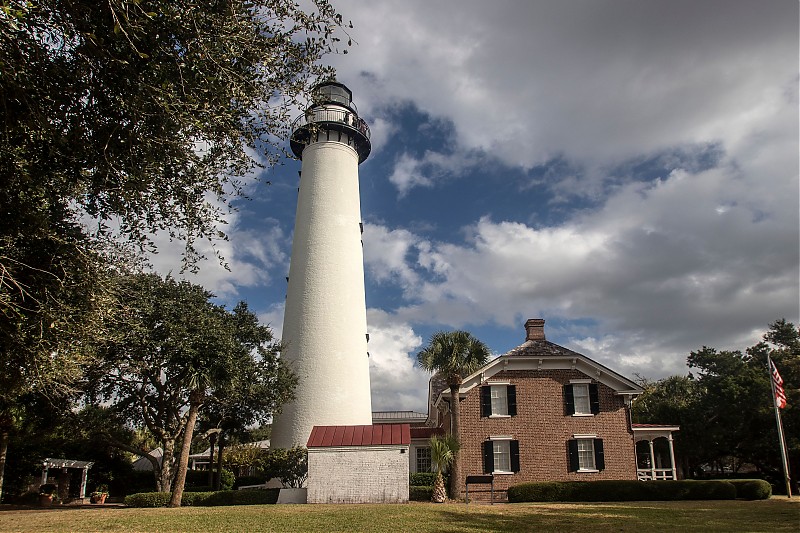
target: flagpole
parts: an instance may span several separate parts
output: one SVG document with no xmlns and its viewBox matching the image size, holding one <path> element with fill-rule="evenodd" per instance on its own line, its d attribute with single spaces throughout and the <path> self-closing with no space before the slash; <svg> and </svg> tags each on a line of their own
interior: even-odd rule
<svg viewBox="0 0 800 533">
<path fill-rule="evenodd" d="M 777 399 L 775 385 L 775 379 L 773 373 L 773 364 L 770 357 L 768 356 L 767 360 L 769 379 L 771 386 L 773 405 L 775 413 L 779 439 L 784 477 L 788 498 L 792 497 L 790 482 L 789 469 L 784 436 L 781 417 L 777 403 Z"/>
</svg>

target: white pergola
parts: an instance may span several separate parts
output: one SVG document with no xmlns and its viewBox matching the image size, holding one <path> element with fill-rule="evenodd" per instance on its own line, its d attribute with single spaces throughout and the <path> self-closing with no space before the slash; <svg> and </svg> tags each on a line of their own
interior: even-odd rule
<svg viewBox="0 0 800 533">
<path fill-rule="evenodd" d="M 637 473 L 637 479 L 642 481 L 661 480 L 677 480 L 677 474 L 673 438 L 673 432 L 679 431 L 680 426 L 649 424 L 632 424 L 632 428 L 636 447 Z M 658 452 L 654 444 L 659 439 L 664 439 L 668 444 L 668 455 Z M 642 456 L 639 452 L 639 442 L 647 442 L 649 450 L 647 456 Z"/>
<path fill-rule="evenodd" d="M 63 471 L 70 469 L 79 469 L 82 471 L 79 498 L 84 500 L 85 496 L 87 477 L 88 471 L 94 463 L 93 462 L 56 458 L 47 458 L 43 461 L 42 470 L 41 484 L 47 484 L 48 475 L 49 469 L 57 469 Z"/>
</svg>

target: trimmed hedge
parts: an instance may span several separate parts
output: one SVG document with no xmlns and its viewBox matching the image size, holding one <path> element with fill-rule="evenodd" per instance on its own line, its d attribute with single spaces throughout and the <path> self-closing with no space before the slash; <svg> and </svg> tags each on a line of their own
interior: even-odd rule
<svg viewBox="0 0 800 533">
<path fill-rule="evenodd" d="M 545 482 L 525 483 L 508 488 L 508 498 L 511 503 L 524 502 L 591 501 L 651 501 L 674 500 L 732 500 L 736 498 L 737 490 L 734 485 L 726 481 L 696 481 L 692 480 L 645 482 L 629 480 L 609 481 Z"/>
<path fill-rule="evenodd" d="M 413 485 L 409 487 L 409 500 L 414 501 L 431 501 L 433 492 L 433 486 L 423 486 Z"/>
<path fill-rule="evenodd" d="M 436 478 L 436 473 L 428 472 L 422 472 L 420 473 L 410 473 L 409 478 L 409 482 L 410 486 L 433 486 Z"/>
<path fill-rule="evenodd" d="M 263 490 L 223 491 L 211 492 L 184 492 L 181 501 L 181 506 L 215 506 L 273 504 L 277 501 L 280 489 L 265 489 Z M 151 493 L 140 493 L 127 496 L 124 501 L 125 505 L 132 507 L 165 507 L 169 502 L 172 493 L 164 492 L 155 492 Z"/>
<path fill-rule="evenodd" d="M 772 494 L 772 487 L 767 481 L 760 479 L 730 479 L 726 481 L 734 486 L 736 490 L 736 498 L 750 500 L 762 500 L 769 499 Z"/>
<path fill-rule="evenodd" d="M 168 492 L 150 492 L 148 493 L 138 493 L 129 495 L 125 497 L 124 502 L 125 505 L 131 507 L 165 507 L 168 503 L 172 494 Z M 183 499 L 185 499 L 186 495 L 185 493 Z"/>
</svg>

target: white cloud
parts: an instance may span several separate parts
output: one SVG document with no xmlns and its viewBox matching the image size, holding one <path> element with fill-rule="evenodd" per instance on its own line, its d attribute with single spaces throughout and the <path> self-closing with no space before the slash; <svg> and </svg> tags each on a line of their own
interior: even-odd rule
<svg viewBox="0 0 800 533">
<path fill-rule="evenodd" d="M 424 175 L 420 167 L 421 163 L 405 152 L 398 159 L 395 163 L 393 172 L 389 179 L 397 188 L 401 197 L 405 195 L 411 188 L 420 186 L 429 187 L 433 185 L 433 181 Z"/>
<path fill-rule="evenodd" d="M 259 323 L 263 325 L 269 326 L 273 333 L 274 338 L 279 341 L 281 337 L 283 329 L 284 311 L 285 313 L 284 302 L 272 304 L 267 311 L 258 314 Z"/>
<path fill-rule="evenodd" d="M 148 259 L 154 271 L 164 274 L 170 273 L 174 276 L 199 284 L 219 297 L 226 298 L 236 298 L 243 287 L 250 287 L 267 285 L 273 280 L 269 271 L 277 267 L 285 271 L 288 263 L 288 258 L 285 252 L 288 240 L 277 221 L 270 219 L 264 220 L 264 228 L 259 230 L 244 229 L 240 226 L 238 213 L 234 212 L 226 217 L 227 224 L 220 227 L 228 234 L 228 240 L 202 241 L 196 243 L 197 250 L 207 258 L 198 263 L 198 273 L 187 272 L 181 273 L 182 260 L 185 244 L 180 241 L 170 241 L 169 236 L 163 232 L 155 234 L 152 239 L 159 253 L 149 255 Z M 215 250 L 219 252 L 228 268 L 226 269 L 215 256 Z"/>
<path fill-rule="evenodd" d="M 401 9 L 390 3 L 341 2 L 338 6 L 356 24 L 353 34 L 359 43 L 348 55 L 333 58 L 340 76 L 357 94 L 363 109 L 392 109 L 408 101 L 433 117 L 451 121 L 455 130 L 454 148 L 457 153 L 484 152 L 511 166 L 531 167 L 560 156 L 594 170 L 632 158 L 692 144 L 721 143 L 729 152 L 738 153 L 763 123 L 783 115 L 784 121 L 795 128 L 797 67 L 797 4 L 715 1 L 573 1 L 567 4 L 547 1 L 504 2 L 501 6 L 476 0 L 453 2 L 406 1 Z M 415 165 L 402 158 L 393 178 L 402 192 L 413 186 L 429 186 L 436 176 L 415 176 Z"/>
<path fill-rule="evenodd" d="M 488 324 L 515 326 L 521 316 L 559 317 L 575 320 L 590 317 L 599 323 L 598 332 L 570 333 L 574 346 L 586 350 L 613 368 L 661 373 L 680 372 L 689 350 L 705 345 L 744 347 L 758 340 L 753 332 L 779 317 L 798 319 L 798 236 L 797 184 L 788 182 L 768 190 L 754 189 L 733 164 L 718 168 L 696 173 L 679 171 L 650 184 L 632 183 L 620 188 L 599 210 L 581 213 L 557 227 L 533 228 L 521 223 L 482 218 L 471 228 L 469 239 L 463 243 L 444 242 L 430 243 L 408 231 L 374 227 L 372 232 L 399 247 L 387 271 L 416 273 L 394 278 L 404 289 L 408 304 L 396 310 L 397 317 L 412 324 L 434 323 L 457 327 Z M 721 214 L 716 207 L 727 206 Z M 393 235 L 403 236 L 392 242 Z"/>
<path fill-rule="evenodd" d="M 370 309 L 367 316 L 370 334 L 369 346 L 370 360 L 370 374 L 373 411 L 398 410 L 412 410 L 418 412 L 427 412 L 427 401 L 426 396 L 429 374 L 414 365 L 416 351 L 422 346 L 422 339 L 409 324 L 398 321 L 391 315 L 379 309 Z"/>
</svg>

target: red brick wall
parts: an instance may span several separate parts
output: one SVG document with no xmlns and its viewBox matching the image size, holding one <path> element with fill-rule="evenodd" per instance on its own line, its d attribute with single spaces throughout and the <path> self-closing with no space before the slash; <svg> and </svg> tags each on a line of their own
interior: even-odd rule
<svg viewBox="0 0 800 533">
<path fill-rule="evenodd" d="M 491 435 L 509 435 L 519 441 L 520 457 L 520 473 L 495 475 L 495 490 L 505 490 L 511 485 L 533 481 L 597 480 L 636 479 L 635 456 L 633 437 L 628 424 L 627 411 L 622 397 L 614 394 L 613 389 L 599 383 L 600 412 L 596 415 L 576 417 L 565 415 L 563 388 L 572 379 L 588 379 L 587 375 L 575 370 L 531 371 L 503 371 L 493 376 L 491 381 L 506 381 L 516 386 L 517 415 L 510 418 L 481 418 L 480 413 L 480 387 L 474 387 L 461 402 L 461 451 L 459 455 L 462 476 L 483 474 L 483 442 Z M 596 473 L 569 472 L 567 442 L 575 434 L 595 434 L 604 441 L 605 469 Z M 470 488 L 488 490 L 488 486 L 475 486 Z"/>
</svg>

